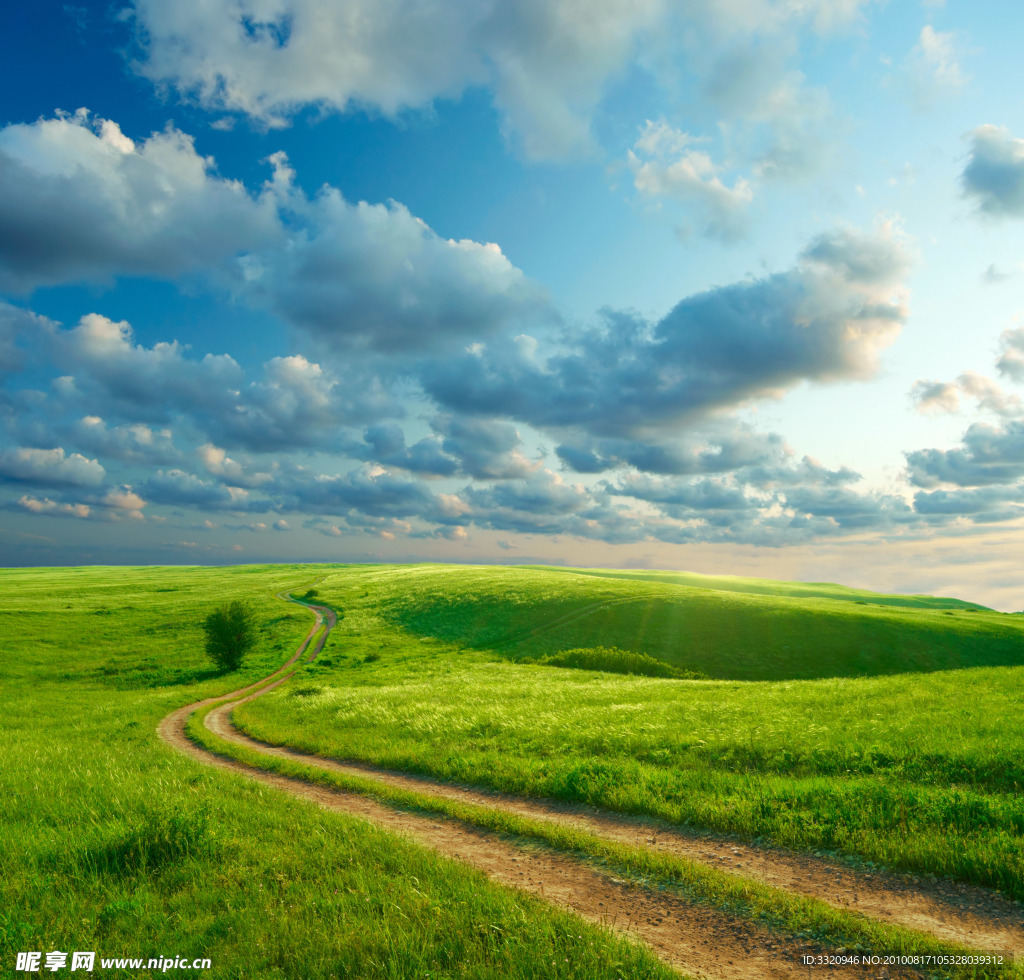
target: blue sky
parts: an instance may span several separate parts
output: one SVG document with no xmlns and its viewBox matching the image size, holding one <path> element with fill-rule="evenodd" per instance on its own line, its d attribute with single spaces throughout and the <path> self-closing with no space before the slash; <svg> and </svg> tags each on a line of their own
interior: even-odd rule
<svg viewBox="0 0 1024 980">
<path fill-rule="evenodd" d="M 1024 17 L 1016 3 L 873 3 L 868 0 L 435 0 L 181 0 L 8 6 L 0 16 L 0 540 L 5 565 L 306 560 L 542 561 L 826 579 L 885 590 L 953 593 L 1005 609 L 1023 608 L 1019 571 L 1024 513 L 1024 249 L 1024 111 L 1015 46 Z"/>
</svg>

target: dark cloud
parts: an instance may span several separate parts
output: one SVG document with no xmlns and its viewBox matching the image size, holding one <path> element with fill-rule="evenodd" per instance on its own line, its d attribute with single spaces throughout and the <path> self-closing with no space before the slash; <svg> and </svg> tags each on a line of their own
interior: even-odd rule
<svg viewBox="0 0 1024 980">
<path fill-rule="evenodd" d="M 398 518 L 443 516 L 444 504 L 418 480 L 396 474 L 378 466 L 362 466 L 344 475 L 336 476 L 317 475 L 296 471 L 287 482 L 280 483 L 273 488 L 276 494 L 284 499 L 284 509 L 316 514 L 343 515 L 353 511 L 371 518 Z"/>
<path fill-rule="evenodd" d="M 927 489 L 946 483 L 964 487 L 976 487 L 1010 483 L 1024 476 L 1024 419 L 1016 419 L 999 426 L 983 423 L 976 423 L 970 426 L 964 435 L 961 446 L 950 450 L 926 449 L 906 453 L 910 481 L 913 485 Z"/>
<path fill-rule="evenodd" d="M 1024 382 L 1024 327 L 1004 331 L 1000 339 L 1000 353 L 997 362 L 997 368 L 1000 373 L 1016 382 Z"/>
<path fill-rule="evenodd" d="M 961 186 L 965 195 L 975 200 L 982 213 L 995 216 L 1024 216 L 1024 140 L 1011 137 L 1007 129 L 991 125 L 982 125 L 971 133 L 970 158 L 961 175 Z"/>
<path fill-rule="evenodd" d="M 354 445 L 347 450 L 355 457 L 426 476 L 444 477 L 454 475 L 459 469 L 458 461 L 446 453 L 441 440 L 438 436 L 426 437 L 407 447 L 404 430 L 398 424 L 375 424 L 364 431 L 365 446 Z"/>
<path fill-rule="evenodd" d="M 1024 486 L 995 486 L 974 489 L 949 491 L 945 490 L 921 491 L 914 495 L 914 510 L 926 517 L 949 518 L 968 516 L 975 522 L 982 523 L 1015 519 L 1024 516 Z"/>
<path fill-rule="evenodd" d="M 822 381 L 871 376 L 880 347 L 891 341 L 908 314 L 898 293 L 909 260 L 905 249 L 889 230 L 871 236 L 845 230 L 817 238 L 802 255 L 796 269 L 759 280 L 722 287 L 685 299 L 654 325 L 628 313 L 605 311 L 603 326 L 578 337 L 572 349 L 541 356 L 537 342 L 528 337 L 474 348 L 461 356 L 427 363 L 420 374 L 425 390 L 445 408 L 467 414 L 519 419 L 540 427 L 577 427 L 593 435 L 630 437 L 751 398 L 777 395 L 804 379 Z M 577 453 L 575 461 L 586 467 L 586 460 Z"/>
<path fill-rule="evenodd" d="M 46 330 L 48 321 L 27 310 L 22 309 L 0 300 L 0 376 L 20 371 L 26 364 L 28 349 L 36 343 L 40 334 Z"/>
<path fill-rule="evenodd" d="M 756 465 L 742 468 L 742 480 L 749 485 L 761 489 L 775 489 L 791 487 L 823 487 L 832 488 L 845 486 L 857 482 L 862 478 L 860 474 L 845 466 L 835 470 L 831 470 L 805 455 L 798 463 L 782 460 L 773 465 Z"/>
<path fill-rule="evenodd" d="M 564 534 L 588 539 L 615 542 L 642 540 L 646 535 L 641 523 L 614 505 L 612 496 L 604 490 L 591 490 L 580 484 L 569 484 L 557 474 L 547 470 L 541 470 L 526 479 L 499 483 L 488 487 L 468 487 L 460 494 L 469 506 L 469 517 L 474 525 L 485 529 L 518 533 L 554 535 Z"/>
<path fill-rule="evenodd" d="M 523 444 L 517 429 L 508 423 L 485 419 L 464 418 L 442 415 L 429 420 L 434 433 L 410 445 L 406 444 L 405 432 L 400 425 L 384 423 L 368 427 L 364 432 L 362 442 L 353 441 L 345 446 L 346 453 L 356 458 L 430 477 L 469 476 L 475 479 L 514 479 L 526 476 L 538 468 L 540 462 L 528 460 L 523 452 Z"/>
<path fill-rule="evenodd" d="M 271 504 L 267 501 L 253 498 L 247 489 L 227 486 L 217 481 L 209 481 L 179 469 L 161 470 L 150 476 L 141 486 L 142 495 L 151 502 L 176 507 L 196 508 L 207 511 L 265 512 L 271 509 Z"/>
<path fill-rule="evenodd" d="M 895 521 L 906 522 L 912 518 L 911 508 L 899 496 L 870 493 L 859 493 L 846 487 L 828 487 L 798 486 L 787 488 L 784 493 L 785 504 L 800 515 L 833 521 L 838 528 L 844 531 L 873 530 L 890 525 Z"/>
<path fill-rule="evenodd" d="M 432 420 L 432 426 L 441 436 L 444 451 L 459 461 L 460 471 L 476 479 L 517 479 L 527 477 L 538 468 L 540 462 L 527 460 L 519 432 L 513 425 L 495 420 L 464 418 L 445 415 Z"/>
<path fill-rule="evenodd" d="M 739 524 L 747 525 L 755 518 L 763 502 L 749 497 L 742 487 L 725 478 L 709 478 L 693 481 L 667 480 L 641 476 L 623 478 L 616 486 L 607 486 L 610 492 L 655 504 L 661 513 L 675 521 L 690 522 L 697 520 L 706 526 L 705 533 L 712 528 L 735 528 Z"/>
<path fill-rule="evenodd" d="M 643 472 L 670 475 L 691 475 L 729 472 L 741 468 L 771 463 L 782 463 L 785 455 L 784 439 L 776 434 L 756 432 L 749 427 L 730 422 L 707 420 L 697 428 L 658 442 L 624 438 L 595 438 L 582 435 L 556 447 L 555 453 L 566 466 L 580 473 L 597 473 L 623 466 L 630 466 Z"/>
</svg>

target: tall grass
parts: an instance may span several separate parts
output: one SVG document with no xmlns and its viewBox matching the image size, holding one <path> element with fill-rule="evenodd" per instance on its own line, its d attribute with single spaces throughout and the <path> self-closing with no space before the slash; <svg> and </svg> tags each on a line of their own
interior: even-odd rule
<svg viewBox="0 0 1024 980">
<path fill-rule="evenodd" d="M 215 771 L 166 747 L 155 735 L 159 719 L 182 704 L 234 688 L 268 673 L 288 657 L 311 625 L 311 613 L 273 598 L 284 587 L 302 591 L 327 570 L 321 567 L 0 570 L 0 692 L 0 961 L 12 969 L 17 951 L 94 950 L 99 956 L 210 957 L 214 978 L 454 978 L 639 977 L 663 980 L 675 975 L 642 949 L 527 897 L 493 885 L 478 873 L 356 819 L 329 814 L 235 775 Z M 239 673 L 223 676 L 208 669 L 203 648 L 201 621 L 217 605 L 237 598 L 252 602 L 259 616 L 261 641 Z"/>
</svg>

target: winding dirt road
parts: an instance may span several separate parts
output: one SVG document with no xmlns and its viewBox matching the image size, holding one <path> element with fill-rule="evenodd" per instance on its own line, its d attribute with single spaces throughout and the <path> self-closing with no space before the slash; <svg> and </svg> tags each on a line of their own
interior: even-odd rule
<svg viewBox="0 0 1024 980">
<path fill-rule="evenodd" d="M 791 943 L 742 918 L 729 916 L 661 890 L 641 888 L 594 870 L 574 859 L 545 850 L 515 846 L 490 833 L 454 820 L 396 810 L 363 796 L 315 785 L 250 766 L 199 747 L 185 733 L 186 720 L 195 710 L 223 702 L 206 716 L 205 726 L 217 736 L 261 753 L 409 789 L 569 825 L 621 843 L 668 852 L 891 923 L 895 923 L 985 951 L 1024 951 L 1024 917 L 1020 905 L 984 889 L 875 871 L 862 871 L 805 854 L 755 847 L 718 836 L 688 834 L 666 824 L 631 818 L 590 808 L 489 793 L 357 763 L 344 763 L 261 742 L 240 732 L 231 721 L 232 709 L 273 689 L 289 678 L 322 625 L 323 630 L 306 661 L 316 658 L 337 618 L 330 608 L 300 603 L 315 613 L 316 621 L 293 657 L 267 677 L 231 693 L 182 707 L 164 718 L 157 731 L 165 742 L 205 763 L 238 772 L 331 809 L 358 816 L 403 833 L 445 855 L 473 865 L 494 880 L 526 891 L 646 942 L 662 960 L 690 976 L 715 980 L 746 980 L 808 976 L 799 956 L 822 951 L 814 943 Z M 876 977 L 874 969 L 829 967 L 828 977 Z M 890 970 L 889 977 L 918 977 L 919 973 Z"/>
</svg>

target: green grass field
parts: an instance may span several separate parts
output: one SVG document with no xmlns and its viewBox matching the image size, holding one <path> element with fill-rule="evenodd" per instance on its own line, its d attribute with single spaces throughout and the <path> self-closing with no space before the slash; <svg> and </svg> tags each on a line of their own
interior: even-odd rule
<svg viewBox="0 0 1024 980">
<path fill-rule="evenodd" d="M 268 674 L 292 653 L 312 622 L 311 614 L 272 597 L 285 587 L 304 591 L 317 577 L 340 570 L 309 567 L 0 570 L 0 962 L 11 971 L 18 951 L 96 951 L 97 970 L 105 976 L 141 975 L 98 968 L 99 957 L 210 957 L 212 978 L 667 978 L 674 975 L 641 948 L 541 903 L 491 884 L 480 874 L 357 820 L 326 812 L 184 757 L 157 740 L 157 722 L 174 708 Z M 204 659 L 200 623 L 221 602 L 247 598 L 259 611 L 263 639 L 239 675 L 217 675 Z"/>
<path fill-rule="evenodd" d="M 800 848 L 835 851 L 895 868 L 944 875 L 997 888 L 1014 898 L 1024 898 L 1024 751 L 1024 617 L 1001 614 L 955 600 L 881 595 L 831 586 L 657 573 L 410 566 L 349 568 L 324 574 L 317 589 L 343 615 L 319 663 L 308 666 L 296 683 L 236 710 L 236 718 L 251 735 L 332 757 L 354 759 L 513 792 L 582 802 Z M 521 663 L 566 649 L 614 647 L 703 672 L 710 680 L 672 680 Z"/>
</svg>

